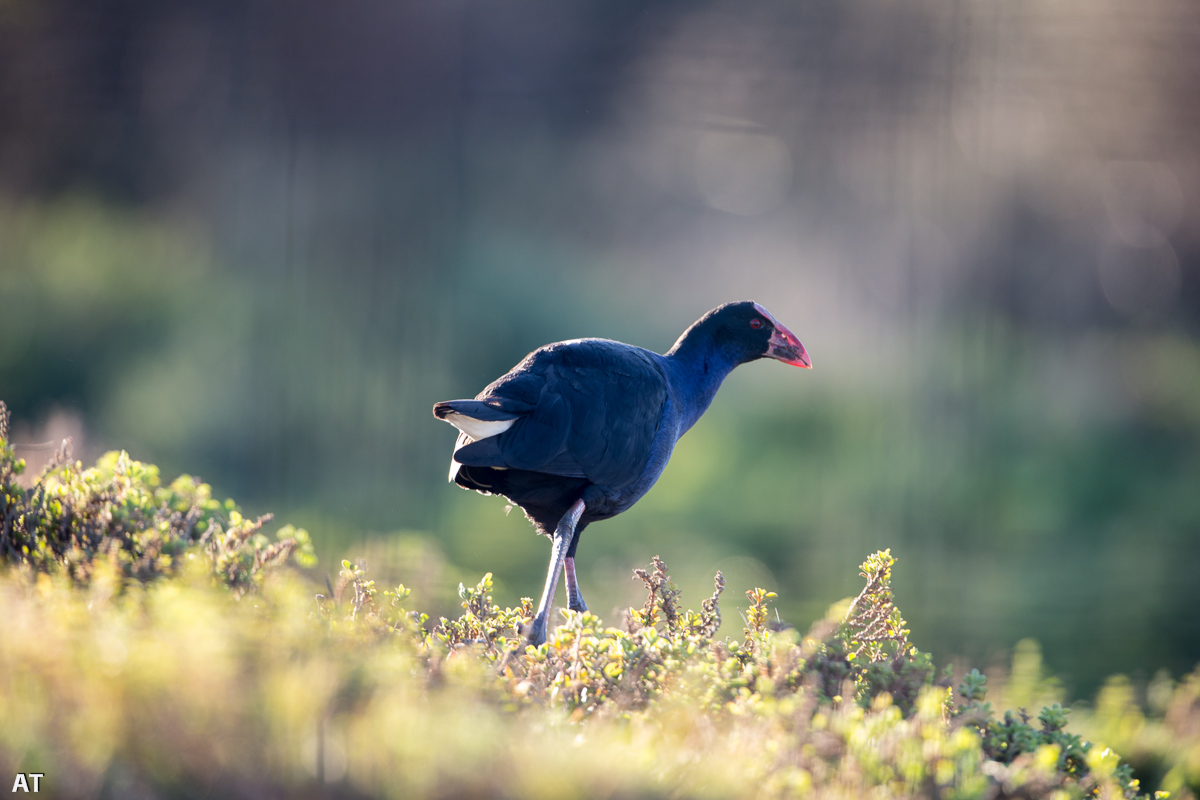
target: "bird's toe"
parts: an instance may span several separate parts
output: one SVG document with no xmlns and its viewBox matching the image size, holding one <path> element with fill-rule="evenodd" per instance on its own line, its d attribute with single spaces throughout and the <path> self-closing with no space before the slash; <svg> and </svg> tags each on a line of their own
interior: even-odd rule
<svg viewBox="0 0 1200 800">
<path fill-rule="evenodd" d="M 547 622 L 545 618 L 537 617 L 523 630 L 527 643 L 536 647 L 546 642 L 546 634 Z"/>
</svg>

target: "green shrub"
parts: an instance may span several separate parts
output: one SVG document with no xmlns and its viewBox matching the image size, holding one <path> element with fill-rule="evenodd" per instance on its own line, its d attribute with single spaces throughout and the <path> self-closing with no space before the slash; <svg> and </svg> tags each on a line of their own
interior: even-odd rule
<svg viewBox="0 0 1200 800">
<path fill-rule="evenodd" d="M 1177 682 L 1163 671 L 1141 688 L 1124 676 L 1118 675 L 1109 679 L 1099 693 L 1092 708 L 1082 712 L 1075 725 L 1084 735 L 1105 741 L 1149 783 L 1171 791 L 1173 796 L 1200 797 L 1200 667 Z"/>
<path fill-rule="evenodd" d="M 963 678 L 956 703 L 948 680 L 914 644 L 891 591 L 891 553 L 878 551 L 860 566 L 865 588 L 856 598 L 838 604 L 805 635 L 771 617 L 772 591 L 748 590 L 742 637 L 717 640 L 724 580 L 720 573 L 698 612 L 685 607 L 661 559 L 635 573 L 648 590 L 645 603 L 612 628 L 594 614 L 566 612 L 543 646 L 529 647 L 521 634 L 534 616 L 529 598 L 509 609 L 494 603 L 491 575 L 459 590 L 463 613 L 436 621 L 409 607 L 406 586 L 381 591 L 359 566 L 345 560 L 337 582 L 317 593 L 298 572 L 269 568 L 308 551 L 306 534 L 285 528 L 273 544 L 229 502 L 216 503 L 208 487 L 186 476 L 163 488 L 155 468 L 112 453 L 88 470 L 63 455 L 27 490 L 14 482 L 19 470 L 0 407 L 0 487 L 4 494 L 0 586 L 0 770 L 45 773 L 42 791 L 59 797 L 196 796 L 751 798 L 811 797 L 944 798 L 1133 798 L 1140 787 L 1112 750 L 1066 731 L 1067 709 L 1052 703 L 1032 722 L 1022 710 L 996 715 L 986 699 L 987 679 L 974 670 Z M 1185 793 L 1200 722 L 1195 679 L 1171 689 L 1175 749 L 1157 750 Z M 1133 714 L 1102 711 L 1092 716 L 1094 730 Z"/>
<path fill-rule="evenodd" d="M 156 467 L 133 460 L 124 452 L 109 452 L 88 470 L 71 458 L 68 439 L 31 489 L 24 489 L 15 480 L 26 468 L 8 439 L 9 413 L 4 403 L 0 401 L 0 560 L 25 566 L 37 572 L 62 572 L 81 584 L 90 580 L 99 561 L 111 563 L 120 579 L 146 582 L 176 573 L 186 560 L 199 558 L 211 566 L 212 573 L 231 588 L 243 591 L 259 580 L 263 571 L 294 558 L 299 564 L 315 564 L 308 532 L 287 526 L 278 531 L 274 542 L 260 532 L 270 515 L 251 520 L 243 517 L 231 499 L 221 503 L 213 498 L 210 487 L 185 474 L 164 487 Z"/>
<path fill-rule="evenodd" d="M 215 588 L 207 566 L 197 560 L 168 579 L 111 592 L 110 562 L 100 561 L 92 581 L 82 585 L 61 571 L 30 580 L 26 570 L 0 576 L 0 679 L 0 770 L 46 773 L 42 791 L 59 796 L 313 796 L 425 798 L 516 797 L 774 798 L 779 797 L 1132 797 L 1136 790 L 1108 751 L 1063 736 L 1061 709 L 1047 709 L 1039 731 L 1020 721 L 992 719 L 978 674 L 967 676 L 957 706 L 928 669 L 895 669 L 895 655 L 870 663 L 844 613 L 825 621 L 809 637 L 769 623 L 769 592 L 750 591 L 743 639 L 715 642 L 711 634 L 721 586 L 697 613 L 682 607 L 661 561 L 644 573 L 649 595 L 644 608 L 630 611 L 622 629 L 604 627 L 595 615 L 571 613 L 541 648 L 526 647 L 517 633 L 533 614 L 529 603 L 505 610 L 492 603 L 490 577 L 461 590 L 463 614 L 436 622 L 405 609 L 405 588 L 379 592 L 361 570 L 347 562 L 332 596 L 317 597 L 295 573 L 268 574 L 257 592 L 245 596 Z M 830 697 L 822 686 L 835 662 L 847 669 L 840 693 Z M 915 690 L 916 701 L 906 710 L 876 684 Z M 869 582 L 882 575 L 873 568 L 891 561 L 880 553 L 863 566 Z M 875 581 L 877 598 L 886 595 L 886 580 Z M 872 668 L 887 679 L 872 683 Z"/>
<path fill-rule="evenodd" d="M 867 585 L 846 610 L 818 623 L 802 640 L 793 629 L 770 625 L 769 603 L 775 594 L 759 588 L 749 591 L 743 640 L 713 641 L 724 583 L 718 572 L 714 593 L 697 612 L 682 608 L 663 561 L 655 557 L 652 570 L 635 570 L 649 591 L 644 607 L 628 611 L 623 628 L 605 627 L 595 614 L 564 612 L 565 620 L 541 647 L 526 646 L 520 634 L 534 614 L 528 597 L 514 610 L 493 604 L 490 574 L 472 588 L 460 587 L 463 615 L 426 628 L 427 617 L 404 611 L 405 588 L 383 593 L 382 603 L 362 570 L 344 561 L 339 594 L 353 597 L 339 617 L 336 606 L 322 606 L 322 616 L 330 626 L 347 619 L 380 637 L 393 637 L 424 664 L 427 681 L 440 674 L 444 663 L 457 658 L 484 664 L 495 678 L 486 682 L 495 702 L 506 708 L 559 708 L 573 723 L 603 725 L 618 721 L 649 724 L 665 715 L 703 716 L 702 728 L 724 728 L 724 735 L 755 738 L 770 759 L 757 761 L 742 754 L 768 786 L 856 792 L 883 788 L 885 796 L 986 797 L 1016 796 L 1137 797 L 1138 783 L 1113 752 L 1064 731 L 1069 710 L 1057 704 L 1042 709 L 1036 729 L 1023 713 L 1007 712 L 997 720 L 985 699 L 987 678 L 972 670 L 959 686 L 960 704 L 952 703 L 946 677 L 937 680 L 931 659 L 908 642 L 908 628 L 893 600 L 890 579 L 895 560 L 886 550 L 872 555 L 860 568 Z"/>
</svg>

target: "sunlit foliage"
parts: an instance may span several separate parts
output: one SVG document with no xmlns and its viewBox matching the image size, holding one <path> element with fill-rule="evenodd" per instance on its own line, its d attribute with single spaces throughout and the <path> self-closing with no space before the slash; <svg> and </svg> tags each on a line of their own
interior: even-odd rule
<svg viewBox="0 0 1200 800">
<path fill-rule="evenodd" d="M 155 469 L 117 453 L 90 470 L 56 462 L 30 491 L 13 487 L 19 464 L 5 440 L 0 442 L 9 553 L 0 583 L 0 770 L 45 773 L 43 792 L 62 797 L 186 796 L 495 797 L 939 797 L 1136 797 L 1141 788 L 1113 751 L 1066 730 L 1068 709 L 1052 703 L 1033 721 L 1021 710 L 997 716 L 985 700 L 987 679 L 975 671 L 963 678 L 956 701 L 949 681 L 912 642 L 890 586 L 895 559 L 886 550 L 871 555 L 859 568 L 866 587 L 803 635 L 772 614 L 773 591 L 747 590 L 742 636 L 718 639 L 724 577 L 696 611 L 686 608 L 661 559 L 637 573 L 648 594 L 615 628 L 591 613 L 567 613 L 542 647 L 527 646 L 522 634 L 534 613 L 529 599 L 507 609 L 494 602 L 492 575 L 460 588 L 461 615 L 435 620 L 411 607 L 408 587 L 379 588 L 360 565 L 344 560 L 337 581 L 317 589 L 283 563 L 281 552 L 230 506 L 213 502 L 203 484 L 160 486 Z M 1130 699 L 1103 697 L 1091 727 L 1154 749 L 1181 793 L 1193 782 L 1199 711 L 1194 678 L 1167 690 L 1167 720 L 1124 724 L 1141 712 Z M 1153 726 L 1178 732 L 1169 745 L 1149 736 Z"/>
<path fill-rule="evenodd" d="M 110 562 L 121 577 L 145 582 L 176 573 L 186 559 L 205 560 L 215 576 L 235 590 L 244 590 L 258 579 L 263 569 L 295 558 L 299 564 L 313 563 L 312 546 L 307 532 L 287 526 L 279 530 L 273 542 L 259 531 L 272 518 L 268 515 L 253 520 L 243 517 L 231 499 L 221 502 L 212 497 L 210 487 L 185 474 L 164 487 L 156 467 L 133 460 L 124 451 L 108 453 L 91 469 L 72 459 L 67 441 L 30 490 L 22 488 L 16 480 L 26 467 L 8 441 L 8 409 L 0 401 L 0 560 L 23 565 L 41 572 L 62 572 L 78 582 L 88 582 L 100 561 Z"/>
</svg>

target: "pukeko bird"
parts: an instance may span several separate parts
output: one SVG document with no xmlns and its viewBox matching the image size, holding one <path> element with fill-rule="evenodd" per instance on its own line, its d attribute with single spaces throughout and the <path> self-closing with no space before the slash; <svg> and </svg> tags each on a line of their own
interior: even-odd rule
<svg viewBox="0 0 1200 800">
<path fill-rule="evenodd" d="M 460 430 L 452 458 L 449 479 L 465 488 L 503 496 L 522 509 L 539 532 L 552 538 L 552 552 L 544 590 L 527 638 L 534 645 L 544 642 L 559 573 L 564 571 L 570 610 L 587 610 L 576 579 L 574 560 L 581 534 L 588 524 L 615 516 L 631 507 L 657 481 L 677 441 L 708 408 L 725 377 L 738 365 L 764 357 L 811 369 L 810 358 L 798 338 L 756 302 L 728 303 L 710 311 L 688 328 L 665 355 L 611 340 L 588 338 L 549 344 L 534 351 L 472 399 L 435 403 L 432 413 Z"/>
</svg>

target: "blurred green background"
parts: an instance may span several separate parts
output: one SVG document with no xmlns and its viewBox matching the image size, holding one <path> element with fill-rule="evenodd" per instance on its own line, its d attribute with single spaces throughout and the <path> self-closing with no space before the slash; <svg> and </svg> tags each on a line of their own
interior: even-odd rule
<svg viewBox="0 0 1200 800">
<path fill-rule="evenodd" d="M 471 396 L 543 342 L 603 335 L 662 351 L 702 312 L 724 301 L 756 298 L 801 337 L 816 363 L 811 374 L 763 361 L 736 371 L 648 496 L 626 515 L 590 528 L 579 550 L 584 595 L 602 616 L 641 599 L 629 571 L 660 553 L 694 605 L 721 568 L 735 593 L 757 584 L 777 589 L 784 618 L 804 627 L 832 601 L 857 591 L 855 566 L 878 546 L 898 555 L 897 594 L 919 647 L 985 667 L 1031 636 L 1075 695 L 1089 695 L 1108 674 L 1190 670 L 1200 656 L 1200 9 L 1185 0 L 913 0 L 650 3 L 614 0 L 188 2 L 0 0 L 0 397 L 13 408 L 19 452 L 35 467 L 66 434 L 84 459 L 113 448 L 211 482 L 218 493 L 311 530 L 327 569 L 341 556 L 365 557 L 373 575 L 415 586 L 423 606 L 449 610 L 458 581 L 494 571 L 501 604 L 539 593 L 549 547 L 503 502 L 445 484 L 454 430 L 429 414 L 434 401 Z"/>
</svg>

